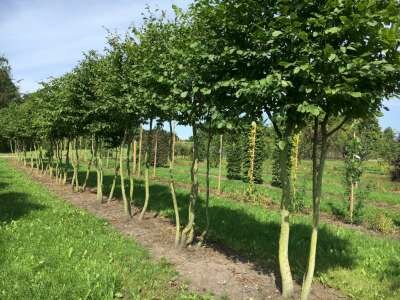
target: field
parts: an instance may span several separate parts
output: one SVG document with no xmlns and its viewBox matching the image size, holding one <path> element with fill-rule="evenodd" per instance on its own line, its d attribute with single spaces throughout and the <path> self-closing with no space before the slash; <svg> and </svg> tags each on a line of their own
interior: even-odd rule
<svg viewBox="0 0 400 300">
<path fill-rule="evenodd" d="M 344 223 L 338 213 L 346 205 L 341 178 L 342 167 L 340 161 L 329 161 L 327 169 L 322 207 L 327 216 L 322 221 L 319 237 L 316 274 L 318 282 L 337 289 L 347 296 L 359 299 L 398 299 L 400 295 L 400 241 L 398 233 L 399 217 L 398 207 L 400 200 L 398 196 L 399 184 L 391 183 L 379 165 L 374 162 L 368 162 L 365 174 L 359 188 L 369 185 L 374 186 L 366 198 L 365 224 L 355 226 Z M 269 163 L 265 163 L 265 179 L 266 183 L 257 187 L 260 202 L 249 203 L 243 195 L 247 185 L 239 181 L 230 181 L 223 178 L 222 185 L 223 194 L 217 195 L 213 190 L 210 204 L 210 214 L 211 222 L 209 241 L 218 244 L 244 256 L 264 269 L 277 271 L 277 252 L 280 216 L 277 207 L 279 200 L 280 190 L 268 185 Z M 309 200 L 306 196 L 306 208 L 303 213 L 297 213 L 292 219 L 292 225 L 289 256 L 296 281 L 300 283 L 306 264 L 310 227 Z M 157 178 L 151 180 L 150 195 L 150 210 L 173 220 L 173 212 L 169 189 L 165 183 L 168 175 L 167 168 L 157 168 L 156 173 Z M 188 170 L 188 162 L 182 159 L 177 162 L 175 174 L 177 182 L 177 196 L 183 224 L 187 217 L 188 190 L 186 185 L 189 181 Z M 374 215 L 381 213 L 393 220 L 392 228 L 388 234 L 377 231 L 379 227 L 373 227 Z M 306 195 L 309 195 L 309 161 L 302 161 L 298 181 L 306 185 Z M 205 228 L 205 216 L 203 195 L 201 195 L 196 222 L 199 233 Z M 137 178 L 135 190 L 135 205 L 140 207 L 143 203 L 144 189 L 142 180 Z M 107 168 L 104 172 L 104 192 L 108 193 L 111 185 L 113 170 Z M 216 179 L 217 169 L 212 169 L 211 187 L 216 188 Z M 94 187 L 96 179 L 95 172 L 92 171 L 88 185 Z M 80 180 L 85 177 L 85 165 L 81 164 Z M 116 197 L 120 198 L 120 187 L 117 182 Z M 204 187 L 204 176 L 200 176 L 201 187 Z M 205 170 L 202 164 L 199 172 L 204 174 Z"/>
</svg>

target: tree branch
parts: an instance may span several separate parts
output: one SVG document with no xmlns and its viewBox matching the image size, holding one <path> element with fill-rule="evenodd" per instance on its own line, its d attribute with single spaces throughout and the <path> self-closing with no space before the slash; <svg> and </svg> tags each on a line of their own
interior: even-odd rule
<svg viewBox="0 0 400 300">
<path fill-rule="evenodd" d="M 339 130 L 349 119 L 350 118 L 346 117 L 342 120 L 343 121 L 339 123 L 338 126 L 337 126 L 329 132 L 327 133 L 327 137 L 329 137 Z"/>
</svg>

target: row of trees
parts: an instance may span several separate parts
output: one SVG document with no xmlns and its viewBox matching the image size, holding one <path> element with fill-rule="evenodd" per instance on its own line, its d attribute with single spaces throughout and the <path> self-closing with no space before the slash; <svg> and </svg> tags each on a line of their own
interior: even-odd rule
<svg viewBox="0 0 400 300">
<path fill-rule="evenodd" d="M 290 233 L 290 213 L 294 192 L 293 177 L 290 171 L 296 137 L 310 123 L 312 134 L 312 189 L 313 210 L 309 260 L 303 282 L 302 299 L 308 299 L 315 269 L 322 182 L 330 138 L 345 124 L 356 119 L 365 119 L 377 114 L 382 107 L 382 100 L 399 93 L 400 61 L 399 49 L 400 35 L 399 28 L 400 4 L 396 0 L 373 1 L 334 0 L 330 1 L 269 1 L 196 0 L 186 14 L 174 6 L 175 16 L 170 21 L 164 16 L 147 15 L 141 28 L 134 28 L 123 38 L 110 35 L 105 55 L 89 52 L 73 71 L 59 78 L 52 79 L 20 105 L 12 105 L 1 113 L 1 133 L 14 142 L 14 147 L 23 152 L 30 148 L 37 149 L 39 165 L 44 161 L 42 149 L 47 148 L 47 164 L 65 177 L 67 167 L 71 161 L 73 170 L 72 183 L 78 190 L 79 138 L 84 137 L 91 140 L 92 161 L 97 172 L 97 198 L 102 202 L 103 152 L 108 147 L 119 147 L 120 159 L 125 150 L 130 157 L 132 143 L 141 133 L 142 125 L 147 122 L 151 133 L 155 122 L 170 124 L 170 147 L 169 156 L 171 197 L 176 219 L 176 244 L 183 246 L 193 243 L 195 236 L 196 209 L 199 191 L 197 174 L 199 158 L 199 129 L 204 130 L 209 136 L 218 135 L 226 129 L 232 129 L 238 120 L 254 125 L 250 135 L 254 147 L 254 126 L 262 114 L 267 115 L 274 128 L 280 167 L 280 180 L 282 188 L 281 223 L 278 254 L 283 297 L 291 297 L 293 293 L 293 280 L 288 256 Z M 193 149 L 190 173 L 192 185 L 189 200 L 188 223 L 181 229 L 175 193 L 173 176 L 174 156 L 174 137 L 172 121 L 191 126 L 193 133 Z M 134 177 L 129 166 L 124 166 L 121 159 L 119 167 L 125 213 L 130 217 Z M 150 146 L 145 151 L 145 202 L 140 216 L 146 211 L 149 199 Z M 130 190 L 125 193 L 124 168 L 127 168 Z M 60 154 L 63 147 L 68 155 L 61 165 Z M 209 159 L 207 159 L 207 187 L 209 187 Z M 207 188 L 205 203 L 208 211 L 209 192 Z M 201 236 L 206 237 L 207 229 Z"/>
</svg>

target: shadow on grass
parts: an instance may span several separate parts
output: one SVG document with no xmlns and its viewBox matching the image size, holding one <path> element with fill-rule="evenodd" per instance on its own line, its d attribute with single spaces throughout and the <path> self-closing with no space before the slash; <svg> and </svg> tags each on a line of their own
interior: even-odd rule
<svg viewBox="0 0 400 300">
<path fill-rule="evenodd" d="M 31 202 L 28 195 L 24 193 L 12 192 L 7 192 L 5 193 L 0 193 L 0 222 L 8 223 L 14 220 L 17 220 L 35 210 L 40 210 L 45 208 L 45 206 L 35 203 Z"/>
<path fill-rule="evenodd" d="M 8 186 L 9 184 L 4 182 L 0 182 L 0 191 Z"/>
<path fill-rule="evenodd" d="M 276 213 L 252 209 L 253 214 L 249 206 L 235 204 L 228 200 L 217 200 L 211 198 L 210 215 L 211 222 L 208 241 L 221 251 L 237 260 L 253 262 L 259 270 L 265 273 L 275 273 L 275 278 L 279 278 L 278 257 L 278 244 L 280 228 L 280 216 Z M 339 237 L 325 226 L 321 226 L 319 231 L 316 274 L 325 272 L 332 268 L 338 267 L 351 268 L 354 263 L 354 257 L 349 240 Z M 312 226 L 302 223 L 296 223 L 291 225 L 290 242 L 290 260 L 295 279 L 300 283 L 305 270 L 308 257 L 309 241 Z M 151 182 L 149 210 L 158 212 L 174 220 L 170 191 L 168 186 L 157 184 Z M 204 200 L 200 197 L 197 207 L 196 226 L 199 234 L 205 229 L 206 223 Z M 187 223 L 188 192 L 177 192 L 177 198 L 179 205 L 182 225 Z M 143 181 L 135 179 L 135 206 L 143 206 L 144 196 Z M 103 179 L 105 195 L 109 192 L 113 176 L 105 174 Z M 88 187 L 94 187 L 96 182 L 96 173 L 92 172 L 89 178 Z M 120 198 L 121 192 L 119 181 L 117 181 L 115 196 Z M 85 176 L 85 172 L 80 173 L 81 181 Z"/>
</svg>

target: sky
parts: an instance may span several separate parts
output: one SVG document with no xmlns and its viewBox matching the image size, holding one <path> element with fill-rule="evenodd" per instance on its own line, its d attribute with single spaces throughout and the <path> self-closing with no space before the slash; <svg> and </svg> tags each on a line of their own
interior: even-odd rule
<svg viewBox="0 0 400 300">
<path fill-rule="evenodd" d="M 18 81 L 21 92 L 32 92 L 38 88 L 38 82 L 43 81 L 51 77 L 57 77 L 71 70 L 82 57 L 82 53 L 92 49 L 102 51 L 105 46 L 106 29 L 123 34 L 132 25 L 141 26 L 142 13 L 144 13 L 147 5 L 154 9 L 160 9 L 170 11 L 173 3 L 185 9 L 192 0 L 62 0 L 0 0 L 0 55 L 5 55 L 11 65 L 13 78 Z M 385 128 L 390 126 L 400 133 L 400 99 L 386 102 L 389 109 L 380 120 L 381 126 Z M 177 131 L 178 137 L 187 138 L 191 135 L 190 127 L 178 126 Z"/>
</svg>

